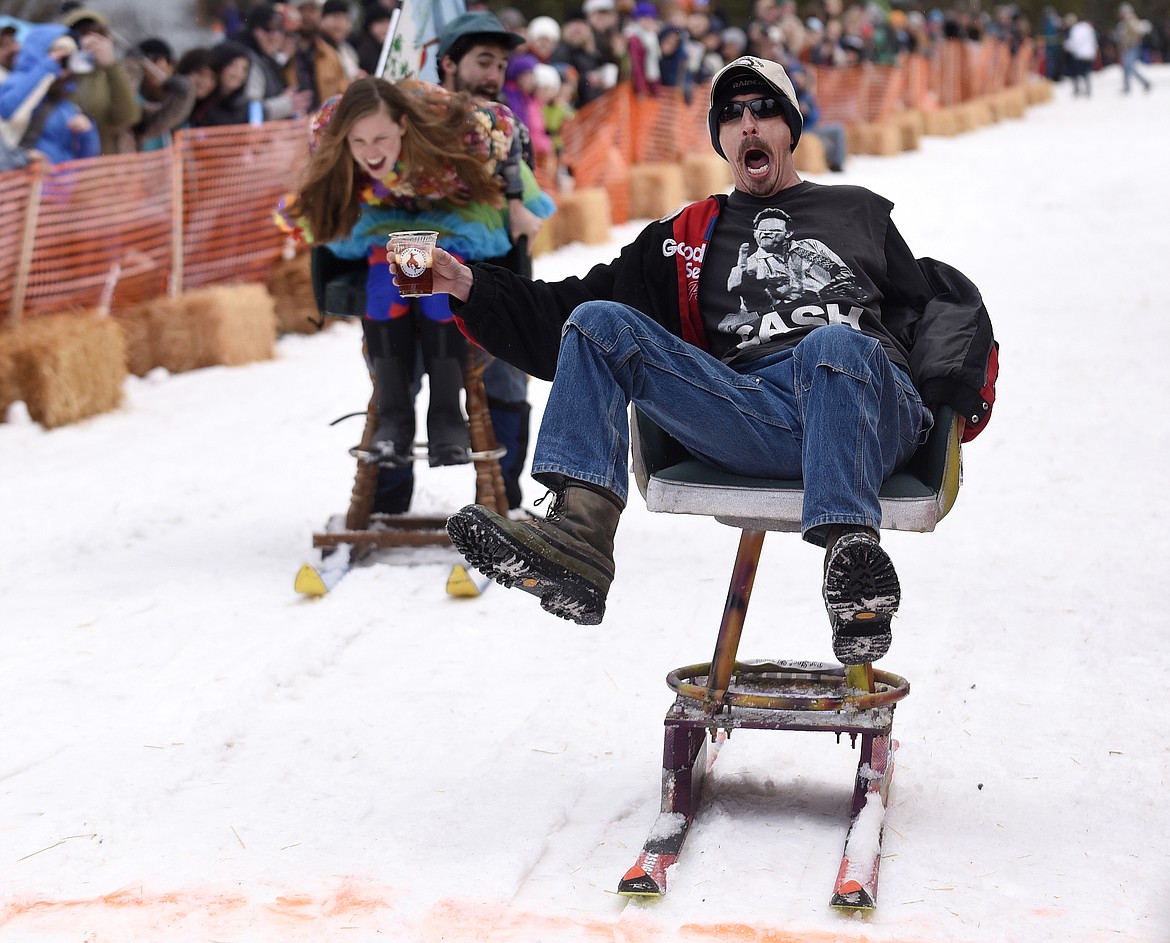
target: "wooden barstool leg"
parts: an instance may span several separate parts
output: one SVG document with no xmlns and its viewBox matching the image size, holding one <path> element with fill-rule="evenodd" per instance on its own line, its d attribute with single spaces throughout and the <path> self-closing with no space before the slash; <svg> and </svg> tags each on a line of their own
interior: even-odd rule
<svg viewBox="0 0 1170 943">
<path fill-rule="evenodd" d="M 476 503 L 490 508 L 504 517 L 508 512 L 508 501 L 499 461 L 495 454 L 498 448 L 488 406 L 483 380 L 483 373 L 491 358 L 480 348 L 471 346 L 468 352 L 468 362 L 465 374 L 465 390 L 471 448 L 474 455 L 491 457 L 473 459 L 476 472 Z"/>
</svg>

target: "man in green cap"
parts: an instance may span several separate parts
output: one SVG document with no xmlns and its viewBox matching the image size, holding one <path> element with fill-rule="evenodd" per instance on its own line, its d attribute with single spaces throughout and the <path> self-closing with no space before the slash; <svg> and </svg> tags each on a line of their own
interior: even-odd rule
<svg viewBox="0 0 1170 943">
<path fill-rule="evenodd" d="M 437 52 L 440 83 L 451 92 L 466 92 L 478 98 L 491 101 L 498 100 L 511 52 L 524 43 L 524 38 L 506 29 L 495 15 L 485 10 L 463 13 L 440 32 Z M 528 448 L 530 405 L 527 401 L 527 374 L 498 358 L 486 367 L 483 377 L 490 415 L 497 441 L 508 450 L 500 464 L 510 511 L 518 511 L 521 505 L 520 476 Z M 514 139 L 514 152 L 504 173 L 512 251 L 505 258 L 488 260 L 523 275 L 531 276 L 530 246 L 539 232 L 542 220 L 524 206 L 518 172 L 518 159 L 524 159 L 531 167 L 533 162 L 530 140 L 521 115 L 516 115 L 518 133 Z"/>
</svg>

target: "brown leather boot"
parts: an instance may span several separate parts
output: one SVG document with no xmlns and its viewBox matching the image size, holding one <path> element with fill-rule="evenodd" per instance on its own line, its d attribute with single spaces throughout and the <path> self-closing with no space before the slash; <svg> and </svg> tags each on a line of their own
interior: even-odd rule
<svg viewBox="0 0 1170 943">
<path fill-rule="evenodd" d="M 593 625 L 602 622 L 608 591 L 614 576 L 613 539 L 625 503 L 615 494 L 597 485 L 567 479 L 544 520 L 513 521 L 481 505 L 468 505 L 447 520 L 447 531 L 454 545 L 473 567 L 505 587 L 516 587 L 539 597 L 545 611 L 580 624 Z"/>
</svg>

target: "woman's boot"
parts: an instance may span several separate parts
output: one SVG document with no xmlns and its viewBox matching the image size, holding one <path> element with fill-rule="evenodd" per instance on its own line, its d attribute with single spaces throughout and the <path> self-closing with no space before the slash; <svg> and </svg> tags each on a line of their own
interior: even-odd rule
<svg viewBox="0 0 1170 943">
<path fill-rule="evenodd" d="M 429 464 L 433 467 L 468 463 L 471 459 L 468 423 L 461 406 L 467 351 L 466 340 L 452 321 L 441 323 L 423 319 L 421 329 L 423 358 L 429 385 L 429 398 L 427 422 Z"/>
</svg>

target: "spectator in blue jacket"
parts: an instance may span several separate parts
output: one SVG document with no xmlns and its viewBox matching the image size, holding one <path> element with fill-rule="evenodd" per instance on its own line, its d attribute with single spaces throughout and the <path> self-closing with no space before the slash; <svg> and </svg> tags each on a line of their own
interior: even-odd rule
<svg viewBox="0 0 1170 943">
<path fill-rule="evenodd" d="M 72 88 L 69 60 L 77 51 L 77 45 L 65 25 L 46 24 L 33 27 L 26 36 L 12 73 L 0 86 L 0 117 L 4 123 L 2 129 L 7 143 L 40 152 L 51 164 L 100 154 L 100 140 L 95 125 L 68 97 Z"/>
</svg>

